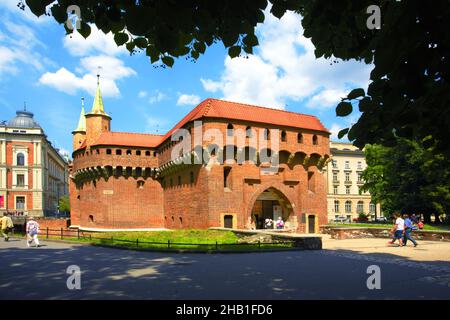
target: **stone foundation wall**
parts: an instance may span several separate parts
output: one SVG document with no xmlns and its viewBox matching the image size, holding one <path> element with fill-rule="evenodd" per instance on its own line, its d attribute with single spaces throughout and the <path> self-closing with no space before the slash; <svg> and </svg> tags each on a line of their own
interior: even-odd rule
<svg viewBox="0 0 450 320">
<path fill-rule="evenodd" d="M 231 229 L 223 228 L 212 228 L 208 228 L 211 230 L 215 230 L 230 231 L 236 234 L 240 238 L 244 240 L 243 242 L 249 243 L 261 241 L 261 243 L 268 242 L 275 243 L 279 241 L 290 241 L 294 242 L 294 247 L 306 250 L 322 250 L 322 238 L 319 236 L 311 236 L 295 234 L 291 234 L 275 232 L 248 230 Z"/>
<path fill-rule="evenodd" d="M 322 226 L 321 229 L 321 233 L 330 234 L 333 239 L 343 240 L 344 239 L 369 238 L 392 238 L 391 229 L 383 228 L 358 228 L 332 227 Z M 450 241 L 450 231 L 430 231 L 420 230 L 418 231 L 413 231 L 411 236 L 415 239 L 420 240 L 445 241 Z"/>
</svg>

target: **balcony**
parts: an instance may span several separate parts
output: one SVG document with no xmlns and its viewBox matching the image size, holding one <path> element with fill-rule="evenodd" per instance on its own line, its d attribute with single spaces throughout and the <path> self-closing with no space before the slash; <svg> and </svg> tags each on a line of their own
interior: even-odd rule
<svg viewBox="0 0 450 320">
<path fill-rule="evenodd" d="M 353 184 L 351 180 L 346 180 L 345 182 L 344 180 L 344 185 L 352 185 Z"/>
</svg>

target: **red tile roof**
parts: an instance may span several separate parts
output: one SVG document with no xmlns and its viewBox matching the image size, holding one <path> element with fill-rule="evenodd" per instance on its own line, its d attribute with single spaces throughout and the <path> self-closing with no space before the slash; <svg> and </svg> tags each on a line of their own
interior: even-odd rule
<svg viewBox="0 0 450 320">
<path fill-rule="evenodd" d="M 323 125 L 317 117 L 309 115 L 282 110 L 227 101 L 209 98 L 203 101 L 170 130 L 164 137 L 161 142 L 170 137 L 173 131 L 182 127 L 189 122 L 203 118 L 218 118 L 234 120 L 239 120 L 290 127 L 313 130 L 330 133 Z"/>
<path fill-rule="evenodd" d="M 119 132 L 104 132 L 94 144 L 95 145 L 101 145 L 122 146 L 139 147 L 150 148 L 155 147 L 159 145 L 161 141 L 162 135 L 146 134 L 137 133 Z"/>
<path fill-rule="evenodd" d="M 181 128 L 188 123 L 195 120 L 199 120 L 203 118 L 213 118 L 222 119 L 239 120 L 282 126 L 318 131 L 326 133 L 330 133 L 323 125 L 317 117 L 293 112 L 251 105 L 209 98 L 203 101 L 196 107 L 192 110 L 168 132 L 164 135 L 117 132 L 104 132 L 95 143 L 95 145 L 127 146 L 134 147 L 156 147 L 170 137 L 175 130 Z M 86 147 L 85 141 L 79 149 Z"/>
</svg>

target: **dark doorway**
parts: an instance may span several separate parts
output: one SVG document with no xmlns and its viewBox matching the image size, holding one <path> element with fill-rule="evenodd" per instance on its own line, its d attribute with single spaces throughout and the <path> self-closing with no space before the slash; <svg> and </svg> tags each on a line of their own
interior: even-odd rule
<svg viewBox="0 0 450 320">
<path fill-rule="evenodd" d="M 231 215 L 225 215 L 224 218 L 224 228 L 233 228 L 233 216 Z"/>
<path fill-rule="evenodd" d="M 311 233 L 315 233 L 315 216 L 313 215 L 309 215 L 308 218 L 308 232 Z"/>
</svg>

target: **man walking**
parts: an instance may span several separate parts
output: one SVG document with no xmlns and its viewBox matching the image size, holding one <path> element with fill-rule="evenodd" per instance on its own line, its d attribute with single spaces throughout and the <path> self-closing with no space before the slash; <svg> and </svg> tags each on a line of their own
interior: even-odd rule
<svg viewBox="0 0 450 320">
<path fill-rule="evenodd" d="M 1 227 L 1 231 L 2 235 L 3 236 L 5 241 L 9 241 L 9 234 L 12 229 L 13 229 L 14 225 L 10 216 L 5 212 L 0 220 Z"/>
<path fill-rule="evenodd" d="M 411 236 L 411 232 L 413 231 L 413 223 L 408 214 L 404 214 L 403 216 L 404 220 L 405 228 L 403 240 L 404 244 L 402 245 L 406 246 L 407 242 L 407 240 L 410 240 L 414 245 L 414 247 L 417 247 L 418 244 L 417 243 Z"/>
<path fill-rule="evenodd" d="M 395 222 L 392 232 L 393 230 L 393 239 L 387 244 L 394 244 L 397 239 L 398 239 L 400 248 L 402 245 L 403 247 L 403 241 L 402 241 L 404 229 L 404 221 L 399 213 L 394 213 Z"/>
<path fill-rule="evenodd" d="M 27 246 L 30 247 L 31 243 L 34 241 L 36 245 L 36 247 L 39 247 L 40 246 L 38 238 L 39 226 L 39 224 L 35 221 L 33 217 L 30 217 L 29 220 L 26 225 L 27 241 Z"/>
</svg>

